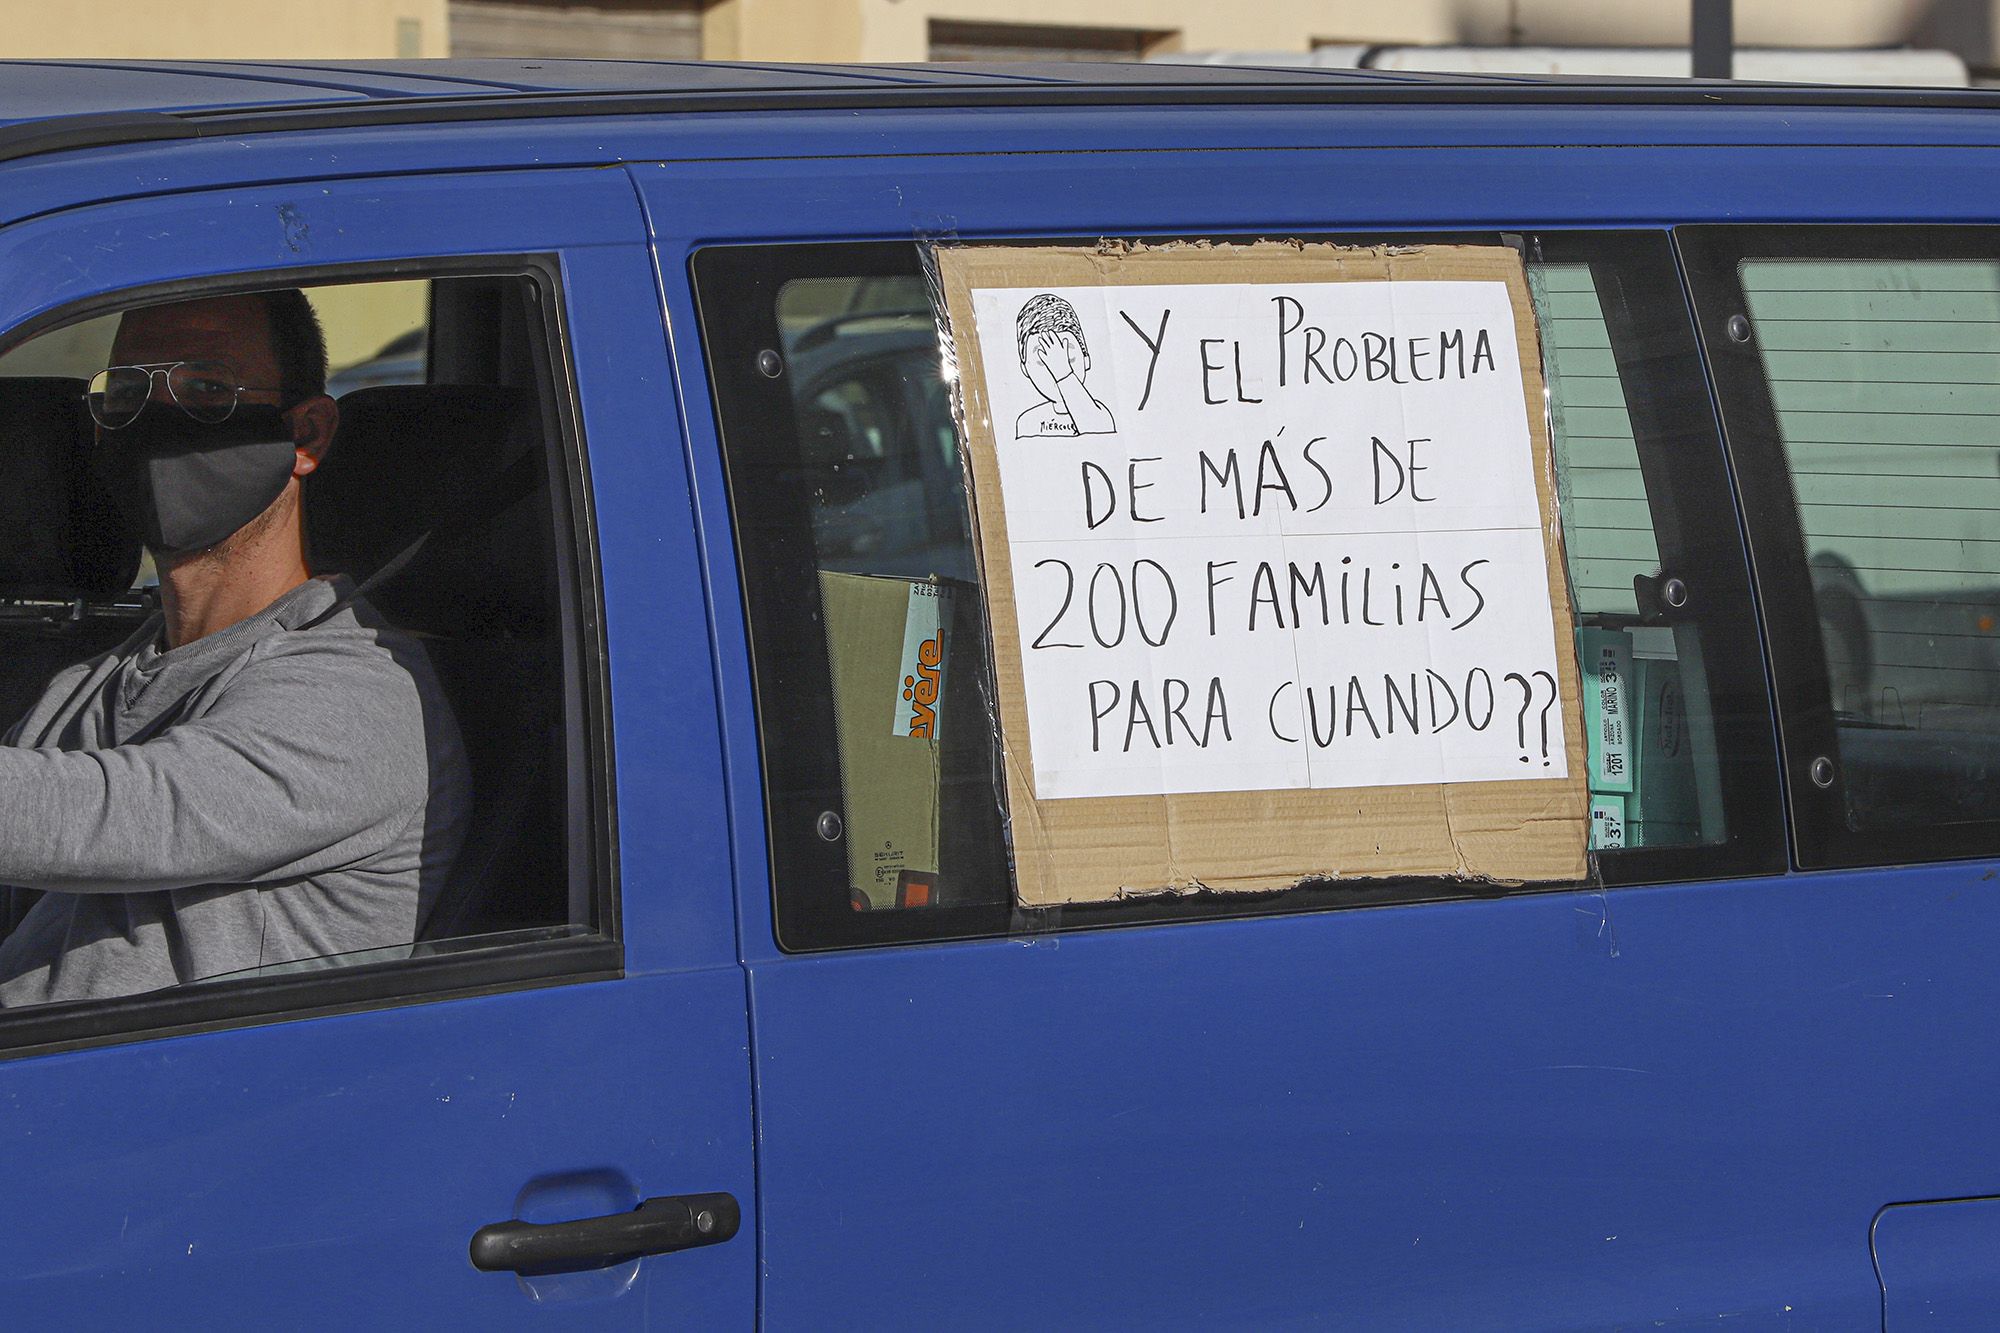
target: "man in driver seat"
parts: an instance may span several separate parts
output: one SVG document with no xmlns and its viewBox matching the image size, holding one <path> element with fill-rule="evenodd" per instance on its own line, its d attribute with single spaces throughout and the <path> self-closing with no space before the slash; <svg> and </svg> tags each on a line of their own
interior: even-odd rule
<svg viewBox="0 0 2000 1333">
<path fill-rule="evenodd" d="M 456 723 L 421 645 L 387 626 L 344 577 L 314 577 L 305 547 L 300 484 L 325 458 L 338 424 L 320 325 L 303 292 L 284 290 L 133 309 L 120 320 L 109 368 L 92 382 L 93 464 L 147 541 L 159 571 L 162 609 L 117 650 L 59 673 L 0 745 L 0 886 L 0 1007 L 130 994 L 283 962 L 411 943 L 462 842 L 470 808 L 469 773 Z"/>
</svg>

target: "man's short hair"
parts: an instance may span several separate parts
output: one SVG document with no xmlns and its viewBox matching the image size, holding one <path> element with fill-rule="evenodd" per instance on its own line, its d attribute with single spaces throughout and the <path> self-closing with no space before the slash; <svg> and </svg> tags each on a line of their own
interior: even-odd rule
<svg viewBox="0 0 2000 1333">
<path fill-rule="evenodd" d="M 1064 299 L 1044 292 L 1033 297 L 1023 305 L 1017 317 L 1017 339 L 1019 359 L 1026 361 L 1028 344 L 1033 337 L 1045 333 L 1069 333 L 1075 338 L 1080 351 L 1088 358 L 1089 353 L 1080 319 L 1072 305 Z"/>
<path fill-rule="evenodd" d="M 328 355 L 323 329 L 313 306 L 300 288 L 286 288 L 257 293 L 265 311 L 280 375 L 280 392 L 287 406 L 324 394 L 328 372 Z"/>
</svg>

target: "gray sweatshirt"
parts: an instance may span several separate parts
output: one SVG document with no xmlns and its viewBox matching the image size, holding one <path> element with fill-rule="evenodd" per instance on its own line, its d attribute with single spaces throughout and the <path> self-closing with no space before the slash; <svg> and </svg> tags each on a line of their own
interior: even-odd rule
<svg viewBox="0 0 2000 1333">
<path fill-rule="evenodd" d="M 112 653 L 61 672 L 0 745 L 0 886 L 0 960 L 0 1007 L 129 994 L 287 961 L 410 943 L 458 853 L 471 809 L 470 776 L 456 724 L 422 646 L 358 601 L 319 627 L 299 630 L 352 586 L 338 578 L 312 580 L 250 618 L 208 637 L 162 652 L 158 615 Z"/>
</svg>

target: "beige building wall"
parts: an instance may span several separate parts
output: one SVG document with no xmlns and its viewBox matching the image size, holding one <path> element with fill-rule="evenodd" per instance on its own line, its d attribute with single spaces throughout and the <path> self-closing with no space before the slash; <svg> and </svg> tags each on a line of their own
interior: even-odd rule
<svg viewBox="0 0 2000 1333">
<path fill-rule="evenodd" d="M 916 62 L 929 58 L 931 22 L 1126 29 L 1162 35 L 1155 49 L 1308 50 L 1318 41 L 1446 42 L 1458 40 L 1460 0 L 1360 0 L 1356 3 L 1328 3 L 1324 0 L 1260 0 L 1221 4 L 1213 0 L 927 0 L 722 0 L 707 11 L 704 54 L 710 59 Z"/>
<path fill-rule="evenodd" d="M 919 62 L 929 55 L 931 21 L 1130 30 L 1153 34 L 1150 50 L 1305 51 L 1318 44 L 1529 44 L 1609 46 L 1679 46 L 1687 43 L 1690 0 L 1029 0 L 719 0 L 705 14 L 704 55 L 709 59 Z M 1789 47 L 1870 47 L 1926 43 L 1952 50 L 1975 64 L 1994 64 L 2000 47 L 2000 0 L 1734 0 L 1734 24 L 1738 44 Z"/>
<path fill-rule="evenodd" d="M 448 49 L 446 0 L 193 0 L 169 5 L 156 0 L 0 0 L 0 58 L 287 59 L 360 59 L 444 56 Z"/>
</svg>

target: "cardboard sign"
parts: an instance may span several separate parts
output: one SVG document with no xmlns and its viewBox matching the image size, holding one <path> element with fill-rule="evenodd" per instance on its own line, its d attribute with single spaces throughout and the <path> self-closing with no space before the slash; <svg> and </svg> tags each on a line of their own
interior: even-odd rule
<svg viewBox="0 0 2000 1333">
<path fill-rule="evenodd" d="M 1534 321 L 1518 256 L 1500 246 L 1364 250 L 1265 243 L 1248 247 L 947 248 L 936 255 L 961 377 L 978 541 L 990 612 L 1019 897 L 1034 905 L 1175 889 L 1270 889 L 1317 877 L 1447 874 L 1513 882 L 1582 877 L 1589 821 L 1578 676 L 1555 510 Z"/>
</svg>

